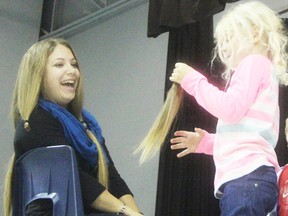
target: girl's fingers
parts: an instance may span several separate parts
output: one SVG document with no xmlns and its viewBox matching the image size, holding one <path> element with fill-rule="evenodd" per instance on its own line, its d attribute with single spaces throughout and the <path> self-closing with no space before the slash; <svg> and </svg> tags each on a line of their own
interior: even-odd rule
<svg viewBox="0 0 288 216">
<path fill-rule="evenodd" d="M 177 154 L 177 157 L 180 158 L 185 156 L 189 154 L 189 153 L 188 149 L 186 149 L 181 152 Z"/>
<path fill-rule="evenodd" d="M 177 144 L 171 145 L 171 149 L 174 150 L 181 149 L 185 149 L 183 148 L 187 149 L 187 148 L 186 144 L 182 143 Z"/>
<path fill-rule="evenodd" d="M 181 137 L 175 137 L 177 138 L 173 138 L 169 141 L 173 144 L 180 143 L 185 141 L 185 138 Z"/>
<path fill-rule="evenodd" d="M 176 136 L 187 137 L 189 133 L 190 132 L 186 131 L 180 130 L 181 131 L 177 131 L 173 134 Z"/>
<path fill-rule="evenodd" d="M 176 68 L 186 65 L 185 63 L 178 62 L 175 64 L 175 68 Z"/>
</svg>

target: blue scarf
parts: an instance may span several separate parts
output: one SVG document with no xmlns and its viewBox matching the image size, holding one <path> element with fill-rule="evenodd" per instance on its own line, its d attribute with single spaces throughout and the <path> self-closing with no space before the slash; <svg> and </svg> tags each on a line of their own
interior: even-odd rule
<svg viewBox="0 0 288 216">
<path fill-rule="evenodd" d="M 98 151 L 96 145 L 92 141 L 87 135 L 85 131 L 86 129 L 82 123 L 73 115 L 68 111 L 55 103 L 43 99 L 39 99 L 38 104 L 45 110 L 51 113 L 54 117 L 60 121 L 64 129 L 65 136 L 70 142 L 71 147 L 83 158 L 84 158 L 88 165 L 92 168 L 98 165 Z M 82 112 L 83 119 L 87 126 L 90 131 L 94 134 L 101 145 L 103 145 L 104 139 L 102 135 L 102 131 L 98 123 L 94 117 L 87 111 L 83 109 Z M 104 154 L 108 163 L 108 161 L 104 149 L 103 150 Z"/>
</svg>

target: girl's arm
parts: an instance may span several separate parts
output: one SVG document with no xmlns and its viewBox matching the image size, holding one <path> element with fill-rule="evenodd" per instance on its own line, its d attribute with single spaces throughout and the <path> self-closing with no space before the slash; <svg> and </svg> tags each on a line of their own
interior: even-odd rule
<svg viewBox="0 0 288 216">
<path fill-rule="evenodd" d="M 229 86 L 226 92 L 220 90 L 216 87 L 208 82 L 208 80 L 204 76 L 187 65 L 182 63 L 177 63 L 170 78 L 171 81 L 181 84 L 181 87 L 189 94 L 195 97 L 199 105 L 206 109 L 211 114 L 225 122 L 234 123 L 242 119 L 246 112 L 255 101 L 255 99 L 260 91 L 265 88 L 269 84 L 271 77 L 272 64 L 270 60 L 264 56 L 255 54 L 256 55 L 250 55 L 243 59 L 237 67 L 233 75 Z"/>
</svg>

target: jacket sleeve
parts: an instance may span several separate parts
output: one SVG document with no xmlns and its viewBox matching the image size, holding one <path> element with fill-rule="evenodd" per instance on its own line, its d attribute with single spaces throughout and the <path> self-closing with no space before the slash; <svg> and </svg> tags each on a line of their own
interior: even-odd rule
<svg viewBox="0 0 288 216">
<path fill-rule="evenodd" d="M 104 141 L 104 145 L 103 146 L 107 156 L 109 160 L 109 192 L 115 196 L 117 198 L 119 198 L 124 195 L 129 194 L 133 195 L 126 183 L 120 175 L 116 168 L 114 163 L 109 153 L 109 151 Z"/>
</svg>

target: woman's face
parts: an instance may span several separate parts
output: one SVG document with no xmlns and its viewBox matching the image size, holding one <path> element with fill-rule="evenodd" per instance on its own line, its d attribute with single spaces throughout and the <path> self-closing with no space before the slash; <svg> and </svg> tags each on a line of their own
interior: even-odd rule
<svg viewBox="0 0 288 216">
<path fill-rule="evenodd" d="M 80 75 L 79 69 L 78 68 L 78 64 L 73 54 L 70 49 L 62 45 L 58 44 L 53 51 L 49 57 L 46 67 L 46 72 L 44 76 L 42 93 L 44 98 L 47 100 L 54 102 L 63 107 L 66 108 L 69 103 L 74 99 L 77 86 Z"/>
</svg>

